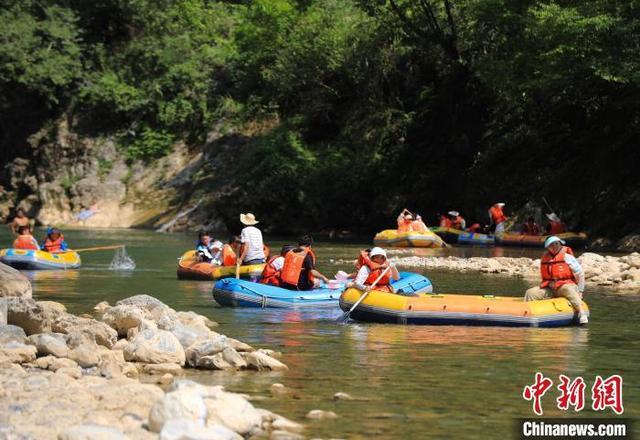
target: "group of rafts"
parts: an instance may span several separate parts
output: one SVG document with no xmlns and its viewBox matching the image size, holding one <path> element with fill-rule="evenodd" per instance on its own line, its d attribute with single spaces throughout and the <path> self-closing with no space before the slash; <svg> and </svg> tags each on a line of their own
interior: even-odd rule
<svg viewBox="0 0 640 440">
<path fill-rule="evenodd" d="M 422 275 L 408 272 L 400 272 L 400 279 L 390 283 L 392 292 L 374 289 L 368 292 L 365 297 L 350 314 L 351 318 L 358 321 L 404 324 L 451 325 L 476 325 L 550 327 L 577 325 L 576 314 L 568 301 L 564 298 L 525 302 L 522 298 L 487 295 L 482 296 L 432 293 L 433 286 L 430 280 Z M 213 297 L 220 305 L 233 307 L 314 308 L 338 307 L 348 312 L 365 293 L 346 282 L 332 281 L 315 289 L 306 291 L 291 290 L 245 279 L 260 277 L 265 264 L 240 266 L 239 278 L 235 278 L 236 266 L 213 266 L 208 263 L 198 262 L 195 251 L 188 251 L 178 261 L 178 279 L 216 280 L 213 290 Z M 443 241 L 436 233 L 429 231 L 399 233 L 393 229 L 377 234 L 374 241 L 376 245 L 403 247 L 440 247 L 444 245 Z M 583 304 L 584 310 L 588 313 L 587 305 Z"/>
</svg>

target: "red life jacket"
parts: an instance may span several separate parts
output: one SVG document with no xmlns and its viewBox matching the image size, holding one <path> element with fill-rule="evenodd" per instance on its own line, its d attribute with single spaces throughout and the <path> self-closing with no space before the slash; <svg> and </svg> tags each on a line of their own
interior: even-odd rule
<svg viewBox="0 0 640 440">
<path fill-rule="evenodd" d="M 307 254 L 311 254 L 314 268 L 316 263 L 316 258 L 314 253 L 309 247 L 300 252 L 296 252 L 293 250 L 289 251 L 285 256 L 285 261 L 280 276 L 282 282 L 290 285 L 297 286 L 302 271 L 302 267 Z M 310 281 L 314 280 L 313 274 L 309 270 L 307 274 Z"/>
<path fill-rule="evenodd" d="M 549 221 L 549 234 L 547 235 L 554 235 L 561 234 L 567 232 L 566 227 L 562 222 Z"/>
<path fill-rule="evenodd" d="M 474 223 L 474 224 L 467 228 L 466 230 L 469 232 L 476 233 L 480 231 L 481 231 L 482 228 L 480 224 L 476 223 Z"/>
<path fill-rule="evenodd" d="M 57 240 L 52 240 L 47 236 L 43 245 L 44 250 L 51 253 L 58 252 L 61 250 L 62 242 L 64 241 L 64 237 L 61 233 Z"/>
<path fill-rule="evenodd" d="M 443 228 L 450 228 L 452 227 L 452 223 L 450 219 L 449 218 L 445 216 L 441 216 L 439 226 Z"/>
<path fill-rule="evenodd" d="M 273 285 L 278 286 L 280 285 L 280 281 L 281 271 L 276 269 L 273 265 L 274 260 L 281 256 L 276 256 L 271 258 L 270 258 L 266 264 L 264 269 L 262 273 L 262 277 L 260 283 Z"/>
<path fill-rule="evenodd" d="M 37 242 L 33 236 L 29 234 L 30 235 L 21 235 L 16 238 L 13 243 L 12 247 L 16 249 L 39 250 L 39 247 Z"/>
<path fill-rule="evenodd" d="M 361 250 L 359 255 L 355 266 L 357 271 L 358 270 L 364 265 L 366 265 L 371 268 L 377 268 L 381 266 L 370 259 L 369 252 L 365 250 Z"/>
<path fill-rule="evenodd" d="M 223 266 L 234 266 L 236 263 L 237 258 L 235 253 L 231 245 L 227 244 L 225 244 L 222 249 L 222 262 Z"/>
<path fill-rule="evenodd" d="M 503 212 L 502 208 L 499 206 L 495 205 L 490 208 L 490 213 L 493 223 L 497 225 L 504 222 L 507 219 Z"/>
<path fill-rule="evenodd" d="M 575 277 L 570 267 L 565 261 L 565 255 L 567 254 L 574 255 L 570 247 L 563 246 L 559 252 L 555 255 L 551 255 L 547 250 L 541 260 L 540 270 L 542 281 L 539 287 L 544 288 L 551 286 L 555 292 L 562 286 L 566 284 L 577 284 Z"/>
</svg>

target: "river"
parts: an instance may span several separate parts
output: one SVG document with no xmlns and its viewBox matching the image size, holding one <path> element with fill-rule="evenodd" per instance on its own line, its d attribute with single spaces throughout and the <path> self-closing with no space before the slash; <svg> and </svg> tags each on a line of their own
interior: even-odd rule
<svg viewBox="0 0 640 440">
<path fill-rule="evenodd" d="M 624 380 L 625 416 L 637 418 L 640 412 L 640 345 L 638 338 L 640 295 L 618 295 L 604 289 L 588 288 L 586 295 L 592 314 L 589 326 L 557 329 L 430 326 L 425 327 L 367 324 L 336 324 L 340 311 L 308 312 L 219 308 L 211 298 L 212 282 L 177 281 L 175 271 L 177 258 L 195 243 L 193 235 L 133 230 L 65 231 L 68 243 L 75 248 L 123 243 L 138 266 L 132 272 L 108 270 L 113 251 L 83 253 L 83 266 L 80 270 L 30 273 L 36 299 L 62 302 L 73 313 L 92 312 L 93 305 L 104 300 L 111 302 L 139 293 L 151 294 L 177 310 L 194 310 L 220 323 L 220 332 L 254 345 L 279 350 L 290 370 L 284 373 L 227 372 L 190 372 L 190 377 L 207 384 L 224 384 L 228 389 L 260 397 L 259 405 L 308 425 L 307 435 L 311 437 L 371 438 L 514 438 L 517 418 L 533 416 L 531 403 L 522 399 L 522 387 L 533 382 L 535 371 L 540 371 L 558 383 L 558 374 L 585 378 L 587 408 L 578 415 L 612 416 L 611 410 L 592 412 L 590 389 L 596 375 L 620 374 Z M 520 296 L 529 285 L 525 280 L 506 276 L 431 270 L 427 275 L 433 281 L 435 291 L 443 293 L 469 293 Z M 350 266 L 334 264 L 336 260 L 354 258 L 364 245 L 333 242 L 315 244 L 320 270 L 329 276 Z M 461 248 L 418 252 L 463 256 L 539 256 L 540 250 Z M 554 386 L 543 399 L 544 416 L 570 416 L 576 413 L 557 410 L 554 400 L 559 395 Z M 303 417 L 312 409 L 332 410 L 339 415 L 335 420 L 309 421 Z M 286 396 L 272 397 L 268 388 L 277 381 L 292 391 Z M 331 397 L 337 392 L 350 393 L 356 400 L 334 402 Z M 0 233 L 0 244 L 9 242 L 9 233 L 4 228 Z M 280 240 L 269 243 L 276 250 L 284 242 Z"/>
</svg>

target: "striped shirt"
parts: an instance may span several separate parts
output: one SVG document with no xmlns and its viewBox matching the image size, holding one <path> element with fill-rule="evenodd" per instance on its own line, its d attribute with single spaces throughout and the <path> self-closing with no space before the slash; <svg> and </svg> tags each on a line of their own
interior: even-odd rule
<svg viewBox="0 0 640 440">
<path fill-rule="evenodd" d="M 259 259 L 265 259 L 265 256 L 263 248 L 263 239 L 261 231 L 257 228 L 253 226 L 248 226 L 241 230 L 241 242 L 247 246 L 247 252 L 244 258 L 244 261 L 249 261 Z"/>
</svg>

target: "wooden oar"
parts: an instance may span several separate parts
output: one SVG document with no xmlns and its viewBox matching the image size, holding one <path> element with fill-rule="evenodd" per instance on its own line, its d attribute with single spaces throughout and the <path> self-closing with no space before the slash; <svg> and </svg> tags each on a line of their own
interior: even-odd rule
<svg viewBox="0 0 640 440">
<path fill-rule="evenodd" d="M 76 249 L 70 249 L 65 251 L 59 252 L 57 253 L 74 252 L 85 252 L 94 251 L 105 250 L 116 249 L 125 247 L 124 243 L 118 245 L 113 245 L 97 247 L 86 248 Z"/>
<path fill-rule="evenodd" d="M 337 320 L 343 323 L 347 322 L 352 311 L 356 309 L 356 308 L 368 295 L 382 278 L 391 268 L 391 263 L 371 285 L 369 289 L 365 291 L 365 292 L 351 308 L 350 310 L 344 313 L 342 317 Z"/>
</svg>

